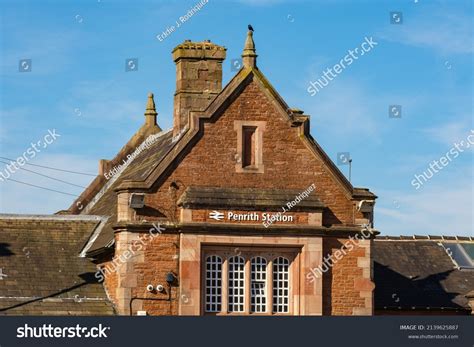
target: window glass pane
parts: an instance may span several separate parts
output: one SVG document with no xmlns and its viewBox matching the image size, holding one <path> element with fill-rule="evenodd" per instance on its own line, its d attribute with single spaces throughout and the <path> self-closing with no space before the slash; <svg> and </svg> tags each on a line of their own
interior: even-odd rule
<svg viewBox="0 0 474 347">
<path fill-rule="evenodd" d="M 462 243 L 461 242 L 461 246 L 465 251 L 472 261 L 474 261 L 474 244 Z"/>
<path fill-rule="evenodd" d="M 251 312 L 255 312 L 259 313 L 266 312 L 266 276 L 267 262 L 265 258 L 259 257 L 254 257 L 251 261 Z"/>
<path fill-rule="evenodd" d="M 273 313 L 289 313 L 289 260 L 283 257 L 279 257 L 274 260 L 273 265 Z"/>
<path fill-rule="evenodd" d="M 206 257 L 206 273 L 205 308 L 206 312 L 221 312 L 221 304 L 222 282 L 222 260 L 219 256 L 214 255 Z"/>
<path fill-rule="evenodd" d="M 443 243 L 443 245 L 447 252 L 450 256 L 456 263 L 459 267 L 464 268 L 472 268 L 474 267 L 474 263 L 469 256 L 469 255 L 466 251 L 466 249 L 462 247 L 459 243 Z"/>
<path fill-rule="evenodd" d="M 244 312 L 244 283 L 245 261 L 243 257 L 237 256 L 229 258 L 228 265 L 228 312 Z"/>
</svg>

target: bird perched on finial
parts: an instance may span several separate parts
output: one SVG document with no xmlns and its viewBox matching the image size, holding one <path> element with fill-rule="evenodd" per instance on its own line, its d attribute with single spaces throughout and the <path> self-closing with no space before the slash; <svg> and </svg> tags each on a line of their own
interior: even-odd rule
<svg viewBox="0 0 474 347">
<path fill-rule="evenodd" d="M 252 31 L 253 33 L 254 30 L 252 26 L 252 25 L 249 24 L 248 26 L 248 30 Z"/>
</svg>

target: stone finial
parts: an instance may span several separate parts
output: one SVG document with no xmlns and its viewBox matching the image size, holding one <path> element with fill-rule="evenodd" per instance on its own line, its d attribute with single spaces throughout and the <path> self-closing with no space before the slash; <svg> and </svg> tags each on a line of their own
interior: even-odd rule
<svg viewBox="0 0 474 347">
<path fill-rule="evenodd" d="M 146 125 L 149 126 L 156 126 L 157 122 L 156 118 L 157 114 L 154 101 L 154 97 L 153 93 L 149 93 L 146 108 L 145 115 Z"/>
<path fill-rule="evenodd" d="M 243 52 L 242 57 L 242 62 L 244 66 L 244 67 L 248 67 L 255 68 L 256 66 L 256 60 L 257 56 L 256 52 L 255 45 L 253 38 L 253 30 L 248 30 Z"/>
</svg>

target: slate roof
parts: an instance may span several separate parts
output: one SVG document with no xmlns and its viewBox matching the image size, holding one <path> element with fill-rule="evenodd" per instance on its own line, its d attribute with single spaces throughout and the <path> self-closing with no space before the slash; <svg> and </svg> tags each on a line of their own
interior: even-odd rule
<svg viewBox="0 0 474 347">
<path fill-rule="evenodd" d="M 144 179 L 154 167 L 160 163 L 163 157 L 167 154 L 174 144 L 172 130 L 162 132 L 158 138 L 147 148 L 134 158 L 122 172 L 115 175 L 109 181 L 95 197 L 96 201 L 85 209 L 82 214 L 102 215 L 110 217 L 101 231 L 90 236 L 90 243 L 87 248 L 87 254 L 92 255 L 96 252 L 104 248 L 110 247 L 113 243 L 114 237 L 112 226 L 117 223 L 117 196 L 115 189 L 125 180 L 131 179 L 136 180 Z"/>
<path fill-rule="evenodd" d="M 465 295 L 474 289 L 474 269 L 458 269 L 444 248 L 439 244 L 439 240 L 433 240 L 403 236 L 401 237 L 379 237 L 375 240 L 373 249 L 375 292 L 374 298 L 376 310 L 415 310 L 438 309 L 470 311 L 469 305 Z"/>
<path fill-rule="evenodd" d="M 81 249 L 94 229 L 101 227 L 104 219 L 97 216 L 38 216 L 16 215 L 0 215 L 0 315 L 114 315 L 114 308 L 108 299 L 103 285 L 95 279 L 96 266 L 87 259 L 78 256 Z"/>
</svg>

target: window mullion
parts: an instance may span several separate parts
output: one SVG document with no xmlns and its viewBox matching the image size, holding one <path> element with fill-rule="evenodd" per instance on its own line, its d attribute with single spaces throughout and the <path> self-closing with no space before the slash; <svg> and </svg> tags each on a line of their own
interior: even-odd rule
<svg viewBox="0 0 474 347">
<path fill-rule="evenodd" d="M 226 314 L 229 312 L 228 309 L 228 261 L 227 257 L 224 257 L 222 267 L 222 300 L 221 313 Z"/>
<path fill-rule="evenodd" d="M 244 301 L 244 314 L 248 315 L 250 313 L 251 295 L 251 276 L 250 263 L 250 259 L 246 259 L 245 261 L 244 280 L 245 285 L 244 286 L 244 294 L 245 292 Z"/>
<path fill-rule="evenodd" d="M 266 313 L 268 314 L 272 314 L 273 310 L 273 260 L 271 259 L 268 261 L 266 273 L 267 281 L 267 292 L 266 297 L 267 295 L 267 300 Z"/>
</svg>

